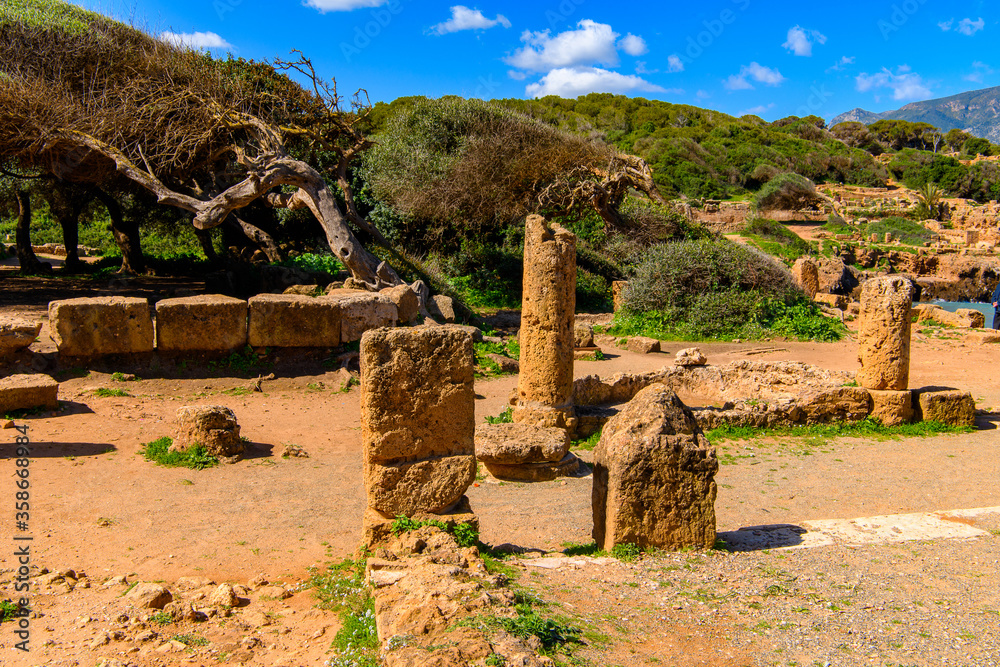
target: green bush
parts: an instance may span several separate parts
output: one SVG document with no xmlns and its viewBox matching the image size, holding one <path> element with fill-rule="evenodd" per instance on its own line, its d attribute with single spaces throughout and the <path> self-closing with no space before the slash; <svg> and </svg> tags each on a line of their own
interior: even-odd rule
<svg viewBox="0 0 1000 667">
<path fill-rule="evenodd" d="M 891 217 L 869 223 L 864 230 L 867 235 L 875 234 L 881 238 L 887 233 L 891 233 L 896 240 L 905 245 L 920 246 L 934 238 L 935 234 L 918 223 L 899 217 Z"/>
<path fill-rule="evenodd" d="M 750 220 L 745 227 L 743 233 L 750 237 L 755 246 L 770 255 L 780 257 L 792 263 L 800 257 L 812 253 L 812 248 L 809 243 L 780 223 L 772 220 L 757 217 Z"/>
<path fill-rule="evenodd" d="M 763 210 L 781 209 L 786 210 L 800 209 L 819 202 L 821 198 L 817 192 L 814 184 L 808 179 L 798 174 L 792 173 L 782 173 L 769 180 L 757 194 L 754 201 L 758 209 Z"/>
<path fill-rule="evenodd" d="M 782 297 L 799 292 L 789 272 L 770 257 L 753 248 L 722 239 L 673 243 L 650 247 L 643 262 L 639 265 L 624 296 L 624 308 L 633 313 L 679 309 L 686 311 L 699 304 L 707 295 L 756 291 L 762 294 Z"/>
</svg>

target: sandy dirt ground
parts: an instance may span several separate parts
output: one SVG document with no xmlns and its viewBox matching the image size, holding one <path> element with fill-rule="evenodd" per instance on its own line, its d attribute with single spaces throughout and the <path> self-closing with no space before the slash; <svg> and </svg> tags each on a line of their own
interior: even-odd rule
<svg viewBox="0 0 1000 667">
<path fill-rule="evenodd" d="M 314 608 L 315 599 L 303 586 L 312 568 L 353 553 L 360 542 L 364 494 L 362 486 L 359 391 L 339 392 L 339 375 L 318 356 L 276 355 L 260 371 L 275 374 L 259 394 L 236 395 L 247 380 L 223 367 L 185 361 L 59 369 L 61 410 L 19 419 L 31 439 L 31 563 L 50 572 L 33 595 L 31 653 L 17 652 L 11 622 L 0 625 L 0 665 L 94 665 L 103 657 L 128 665 L 319 665 L 330 657 L 330 640 L 339 625 L 335 615 Z M 996 665 L 997 645 L 1000 537 L 989 533 L 981 539 L 796 550 L 645 556 L 637 563 L 588 563 L 546 571 L 515 562 L 524 582 L 586 630 L 587 643 L 574 658 L 593 665 L 673 664 L 678 665 Z M 1000 348 L 936 332 L 914 335 L 910 386 L 945 386 L 970 390 L 983 411 L 976 433 L 881 441 L 850 439 L 792 445 L 780 442 L 722 443 L 717 510 L 719 532 L 750 526 L 903 513 L 1000 506 L 1000 441 L 996 427 L 1000 393 L 995 377 Z M 590 476 L 533 484 L 501 483 L 483 476 L 467 494 L 480 518 L 484 543 L 513 545 L 532 556 L 591 541 Z M 175 410 L 188 404 L 221 404 L 232 408 L 252 446 L 246 460 L 200 471 L 155 466 L 140 455 L 143 444 L 172 433 Z M 232 616 L 163 629 L 124 602 L 128 584 L 104 586 L 112 577 L 159 582 L 197 603 L 224 581 L 242 585 Z M 757 342 L 700 344 L 713 365 L 742 359 L 803 361 L 831 369 L 856 370 L 856 343 L 848 338 L 838 343 Z M 17 562 L 12 553 L 16 431 L 0 431 L 0 503 L 6 504 L 0 529 L 0 600 L 12 598 Z M 682 343 L 667 343 L 663 354 L 640 355 L 617 349 L 604 340 L 605 362 L 577 362 L 576 375 L 652 370 L 670 363 Z M 477 382 L 477 420 L 502 412 L 517 380 L 511 376 Z M 0 313 L 43 314 L 43 305 L 0 301 Z M 308 458 L 281 458 L 281 450 L 292 443 L 306 450 Z M 201 647 L 167 639 L 193 632 L 208 642 Z M 125 388 L 128 397 L 98 398 L 95 388 Z M 124 384 L 111 380 L 113 371 L 133 372 L 142 379 Z M 55 348 L 44 334 L 34 347 L 45 359 Z M 999 534 L 1000 520 L 983 528 Z M 289 592 L 275 596 L 275 582 Z"/>
</svg>

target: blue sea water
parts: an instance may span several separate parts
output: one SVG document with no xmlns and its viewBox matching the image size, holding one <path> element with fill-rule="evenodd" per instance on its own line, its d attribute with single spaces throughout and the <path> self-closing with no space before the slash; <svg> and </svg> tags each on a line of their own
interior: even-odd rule
<svg viewBox="0 0 1000 667">
<path fill-rule="evenodd" d="M 990 303 L 968 302 L 952 302 L 940 300 L 935 300 L 927 303 L 938 306 L 950 312 L 954 312 L 960 309 L 973 309 L 978 310 L 983 313 L 986 319 L 986 326 L 990 327 L 994 313 L 994 309 Z"/>
</svg>

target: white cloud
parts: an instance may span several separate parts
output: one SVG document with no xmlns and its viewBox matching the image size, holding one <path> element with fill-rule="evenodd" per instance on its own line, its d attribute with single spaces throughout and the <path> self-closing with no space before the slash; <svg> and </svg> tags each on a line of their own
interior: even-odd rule
<svg viewBox="0 0 1000 667">
<path fill-rule="evenodd" d="M 857 58 L 853 57 L 843 56 L 839 61 L 825 71 L 827 73 L 841 71 L 845 70 L 848 65 L 853 65 L 856 59 Z"/>
<path fill-rule="evenodd" d="M 573 98 L 593 92 L 625 93 L 636 92 L 683 93 L 678 90 L 668 90 L 633 75 L 626 75 L 594 67 L 584 68 L 556 68 L 546 74 L 539 82 L 530 84 L 526 88 L 526 94 L 536 98 L 552 95 L 568 98 Z"/>
<path fill-rule="evenodd" d="M 985 75 L 992 75 L 995 71 L 987 64 L 980 61 L 974 61 L 972 64 L 973 72 L 963 76 L 964 80 L 976 83 L 982 83 Z"/>
<path fill-rule="evenodd" d="M 629 55 L 638 57 L 648 52 L 648 48 L 645 41 L 642 37 L 628 33 L 623 39 L 618 42 L 618 47 Z"/>
<path fill-rule="evenodd" d="M 815 30 L 805 30 L 798 25 L 788 30 L 787 36 L 787 40 L 782 46 L 798 56 L 808 57 L 812 56 L 812 51 L 813 43 L 824 44 L 827 40 L 826 36 Z"/>
<path fill-rule="evenodd" d="M 954 18 L 949 20 L 940 22 L 939 21 L 938 26 L 941 30 L 946 32 L 952 29 L 954 22 Z"/>
<path fill-rule="evenodd" d="M 195 50 L 218 49 L 232 49 L 233 45 L 214 32 L 175 33 L 168 31 L 164 31 L 159 36 L 160 40 L 174 45 L 174 46 L 190 48 Z"/>
<path fill-rule="evenodd" d="M 711 94 L 707 91 L 703 90 L 699 90 L 696 92 L 696 96 L 699 100 L 703 100 L 711 98 Z"/>
<path fill-rule="evenodd" d="M 585 19 L 579 22 L 577 30 L 571 30 L 552 36 L 549 30 L 538 32 L 525 31 L 520 38 L 526 45 L 504 60 L 508 64 L 521 69 L 537 72 L 546 72 L 559 68 L 568 68 L 586 65 L 597 65 L 616 66 L 620 63 L 615 43 L 619 36 L 610 26 Z"/>
<path fill-rule="evenodd" d="M 974 21 L 968 18 L 962 19 L 959 23 L 957 31 L 967 36 L 971 36 L 977 32 L 983 30 L 985 26 L 985 21 L 981 16 L 978 20 Z"/>
<path fill-rule="evenodd" d="M 668 71 L 672 73 L 682 72 L 685 68 L 684 64 L 681 58 L 678 55 L 674 54 L 668 57 Z"/>
<path fill-rule="evenodd" d="M 777 86 L 786 80 L 777 69 L 769 68 L 761 65 L 756 62 L 752 62 L 747 66 L 743 66 L 738 74 L 732 75 L 724 81 L 724 87 L 729 90 L 733 91 L 738 90 L 751 90 L 755 87 L 748 81 L 748 77 L 759 83 L 762 83 L 769 86 Z"/>
<path fill-rule="evenodd" d="M 932 96 L 932 92 L 919 74 L 910 72 L 908 67 L 898 67 L 896 74 L 884 67 L 881 72 L 873 74 L 862 73 L 856 77 L 856 89 L 860 92 L 876 91 L 883 88 L 891 89 L 895 101 L 928 99 Z"/>
<path fill-rule="evenodd" d="M 361 8 L 371 8 L 378 7 L 388 2 L 388 0 L 305 0 L 305 5 L 316 9 L 323 13 L 334 11 L 351 11 Z"/>
<path fill-rule="evenodd" d="M 504 16 L 499 13 L 495 19 L 489 19 L 479 10 L 460 5 L 451 7 L 452 16 L 449 20 L 433 26 L 430 30 L 433 34 L 441 35 L 466 30 L 483 30 L 491 28 L 497 25 L 501 25 L 506 28 L 511 28 L 511 22 Z"/>
<path fill-rule="evenodd" d="M 654 74 L 660 71 L 657 69 L 651 70 L 647 68 L 647 62 L 643 61 L 637 61 L 635 69 L 636 74 Z"/>
<path fill-rule="evenodd" d="M 738 114 L 739 116 L 752 115 L 759 115 L 766 112 L 771 109 L 775 107 L 775 102 L 767 105 L 761 105 L 747 109 L 743 111 Z"/>
</svg>

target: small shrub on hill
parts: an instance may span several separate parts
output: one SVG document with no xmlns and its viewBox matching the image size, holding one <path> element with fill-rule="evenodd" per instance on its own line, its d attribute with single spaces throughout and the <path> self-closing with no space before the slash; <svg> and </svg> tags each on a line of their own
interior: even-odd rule
<svg viewBox="0 0 1000 667">
<path fill-rule="evenodd" d="M 891 233 L 895 239 L 906 245 L 920 246 L 934 238 L 935 234 L 918 223 L 899 217 L 891 217 L 869 223 L 866 228 L 866 234 L 875 234 L 880 237 L 887 233 Z"/>
<path fill-rule="evenodd" d="M 794 173 L 783 173 L 771 179 L 757 194 L 754 201 L 759 210 L 796 210 L 821 202 L 821 197 L 817 192 L 815 186 L 809 179 Z"/>
</svg>

